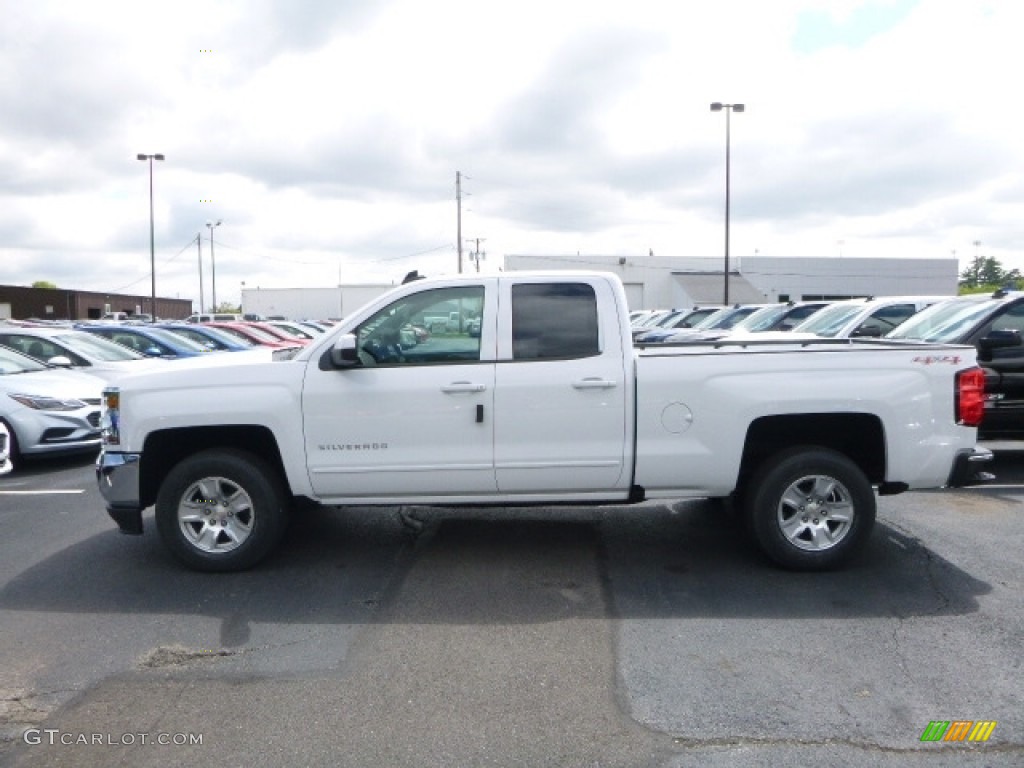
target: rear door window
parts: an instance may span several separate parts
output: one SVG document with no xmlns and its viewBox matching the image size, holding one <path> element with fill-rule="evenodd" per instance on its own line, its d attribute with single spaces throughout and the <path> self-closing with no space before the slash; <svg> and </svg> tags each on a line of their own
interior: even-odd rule
<svg viewBox="0 0 1024 768">
<path fill-rule="evenodd" d="M 593 287 L 582 283 L 525 283 L 512 286 L 511 297 L 513 359 L 520 360 L 581 358 L 600 355 L 597 303 Z"/>
</svg>

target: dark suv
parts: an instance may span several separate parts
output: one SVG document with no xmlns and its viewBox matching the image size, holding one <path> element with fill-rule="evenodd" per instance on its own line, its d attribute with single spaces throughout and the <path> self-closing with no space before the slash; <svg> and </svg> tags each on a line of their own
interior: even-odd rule
<svg viewBox="0 0 1024 768">
<path fill-rule="evenodd" d="M 984 417 L 978 435 L 987 438 L 1024 438 L 1024 347 L 1020 344 L 1024 331 L 1024 292 L 1000 290 L 992 294 L 962 296 L 944 301 L 919 312 L 884 338 L 967 344 L 976 346 L 979 365 L 985 370 L 986 401 Z"/>
</svg>

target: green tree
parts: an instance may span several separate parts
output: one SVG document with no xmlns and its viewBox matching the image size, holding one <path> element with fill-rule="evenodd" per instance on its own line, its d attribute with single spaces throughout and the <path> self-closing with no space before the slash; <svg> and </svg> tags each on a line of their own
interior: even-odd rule
<svg viewBox="0 0 1024 768">
<path fill-rule="evenodd" d="M 55 289 L 57 288 L 56 284 L 50 281 L 43 280 L 39 280 L 32 283 L 31 287 L 35 288 L 50 289 Z"/>
<path fill-rule="evenodd" d="M 217 313 L 232 314 L 240 314 L 241 310 L 240 306 L 232 304 L 226 301 L 220 303 L 213 311 Z"/>
<path fill-rule="evenodd" d="M 960 274 L 959 285 L 959 293 L 976 293 L 989 292 L 1009 286 L 1015 289 L 1021 288 L 1022 275 L 1018 269 L 1006 271 L 998 260 L 993 257 L 987 257 L 978 255 Z"/>
</svg>

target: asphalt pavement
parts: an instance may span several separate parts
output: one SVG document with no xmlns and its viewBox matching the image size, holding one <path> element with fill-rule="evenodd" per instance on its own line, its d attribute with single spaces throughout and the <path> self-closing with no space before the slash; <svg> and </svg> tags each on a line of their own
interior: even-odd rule
<svg viewBox="0 0 1024 768">
<path fill-rule="evenodd" d="M 867 552 L 841 572 L 792 574 L 769 566 L 745 543 L 736 522 L 712 504 L 696 501 L 628 507 L 526 510 L 348 509 L 306 513 L 292 524 L 283 549 L 251 572 L 215 575 L 185 571 L 162 550 L 149 515 L 144 537 L 121 536 L 105 515 L 88 460 L 48 461 L 0 480 L 0 766 L 581 766 L 762 766 L 816 764 L 835 766 L 1016 766 L 1024 764 L 1024 568 L 1021 564 L 1024 452 L 1014 444 L 997 444 L 997 480 L 989 487 L 880 498 L 879 524 Z M 986 741 L 921 741 L 932 722 L 995 723 Z"/>
</svg>

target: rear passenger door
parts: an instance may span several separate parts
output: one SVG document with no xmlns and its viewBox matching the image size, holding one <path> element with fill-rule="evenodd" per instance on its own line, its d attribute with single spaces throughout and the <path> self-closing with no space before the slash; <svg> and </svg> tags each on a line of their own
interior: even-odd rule
<svg viewBox="0 0 1024 768">
<path fill-rule="evenodd" d="M 619 322 L 613 310 L 619 305 L 608 281 L 581 276 L 577 281 L 546 281 L 542 278 L 503 278 L 499 283 L 498 361 L 495 370 L 494 445 L 497 486 L 500 493 L 550 493 L 621 489 L 631 482 L 626 466 L 627 425 L 631 424 L 626 411 L 632 388 Z"/>
</svg>

